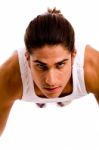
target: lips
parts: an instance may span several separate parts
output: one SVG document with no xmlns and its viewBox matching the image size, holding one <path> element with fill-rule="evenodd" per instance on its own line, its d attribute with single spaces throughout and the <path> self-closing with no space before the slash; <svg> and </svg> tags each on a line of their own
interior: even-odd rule
<svg viewBox="0 0 99 150">
<path fill-rule="evenodd" d="M 60 88 L 60 86 L 56 87 L 50 88 L 44 88 L 47 92 L 54 93 L 58 92 L 58 91 Z"/>
</svg>

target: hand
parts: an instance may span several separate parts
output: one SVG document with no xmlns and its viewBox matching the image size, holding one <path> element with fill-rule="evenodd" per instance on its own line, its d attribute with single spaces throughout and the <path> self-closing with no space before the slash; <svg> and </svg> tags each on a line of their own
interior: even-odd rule
<svg viewBox="0 0 99 150">
<path fill-rule="evenodd" d="M 66 101 L 64 102 L 58 102 L 57 105 L 61 107 L 63 107 L 71 103 L 71 101 Z"/>
<path fill-rule="evenodd" d="M 57 102 L 57 105 L 61 107 L 63 107 L 71 103 L 71 101 L 66 101 L 64 102 Z M 36 104 L 39 108 L 43 108 L 47 105 L 44 103 L 36 103 Z"/>
<path fill-rule="evenodd" d="M 46 107 L 44 106 L 47 104 L 44 103 L 36 103 L 36 105 L 40 108 Z"/>
</svg>

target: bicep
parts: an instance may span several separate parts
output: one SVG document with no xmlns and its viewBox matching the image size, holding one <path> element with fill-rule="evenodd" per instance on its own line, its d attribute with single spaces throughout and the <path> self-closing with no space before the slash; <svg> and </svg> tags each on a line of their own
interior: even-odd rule
<svg viewBox="0 0 99 150">
<path fill-rule="evenodd" d="M 10 88 L 8 84 L 7 86 L 7 80 L 6 82 L 7 78 L 7 76 L 6 78 L 7 75 L 5 70 L 7 69 L 3 66 L 5 65 L 2 65 L 0 68 L 0 136 L 4 130 L 6 124 L 10 111 L 13 104 L 14 103 L 13 98 L 10 94 Z M 6 74 L 6 76 L 4 75 Z"/>
<path fill-rule="evenodd" d="M 10 111 L 13 103 L 11 102 L 10 101 L 11 97 L 10 99 L 7 93 L 7 89 L 4 87 L 3 83 L 4 84 L 2 80 L 0 78 L 0 136 L 4 130 L 5 126 L 6 126 L 6 124 L 9 114 Z"/>
<path fill-rule="evenodd" d="M 0 95 L 2 90 L 2 96 L 6 98 L 4 99 L 9 99 L 11 101 L 16 101 L 14 100 L 19 99 L 23 96 L 22 95 L 23 90 L 21 77 L 19 64 L 18 55 L 16 51 L 15 51 L 11 57 L 1 66 L 0 67 Z"/>
</svg>

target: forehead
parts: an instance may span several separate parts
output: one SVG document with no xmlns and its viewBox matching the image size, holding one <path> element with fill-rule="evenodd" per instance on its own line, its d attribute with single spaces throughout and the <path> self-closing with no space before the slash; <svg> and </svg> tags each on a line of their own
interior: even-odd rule
<svg viewBox="0 0 99 150">
<path fill-rule="evenodd" d="M 63 46 L 61 45 L 57 45 L 51 46 L 47 45 L 41 48 L 37 48 L 39 49 L 34 50 L 33 55 L 32 53 L 31 57 L 33 61 L 38 60 L 42 61 L 43 62 L 48 63 L 51 62 L 49 63 L 53 62 L 62 61 L 60 60 L 67 58 L 65 57 L 69 57 L 71 53 L 69 52 L 70 51 Z"/>
</svg>

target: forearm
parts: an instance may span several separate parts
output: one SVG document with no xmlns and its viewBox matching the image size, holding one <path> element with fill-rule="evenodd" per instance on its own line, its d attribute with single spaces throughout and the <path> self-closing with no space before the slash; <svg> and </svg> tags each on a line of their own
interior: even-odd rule
<svg viewBox="0 0 99 150">
<path fill-rule="evenodd" d="M 0 107 L 0 136 L 1 136 L 5 128 L 9 115 L 13 102 L 12 104 L 8 104 L 10 105 L 4 107 Z"/>
<path fill-rule="evenodd" d="M 97 101 L 97 102 L 99 106 L 99 94 L 96 94 L 94 95 Z"/>
<path fill-rule="evenodd" d="M 5 128 L 7 120 L 8 117 L 6 116 L 5 118 L 4 114 L 0 113 L 0 136 L 1 136 Z"/>
</svg>

